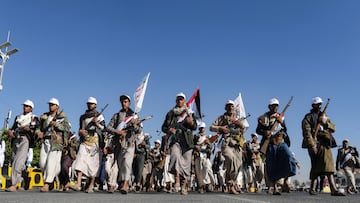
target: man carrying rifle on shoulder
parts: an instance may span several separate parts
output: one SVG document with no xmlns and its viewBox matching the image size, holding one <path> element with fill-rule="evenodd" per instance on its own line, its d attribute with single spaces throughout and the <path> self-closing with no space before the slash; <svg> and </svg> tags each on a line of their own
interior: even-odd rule
<svg viewBox="0 0 360 203">
<path fill-rule="evenodd" d="M 44 139 L 41 146 L 40 157 L 40 167 L 43 171 L 44 175 L 44 185 L 40 191 L 43 192 L 48 192 L 50 184 L 53 184 L 55 177 L 59 175 L 61 168 L 61 160 L 63 148 L 67 145 L 67 141 L 70 134 L 70 125 L 68 121 L 67 117 L 63 111 L 59 111 L 59 101 L 55 98 L 51 98 L 48 103 L 49 107 L 49 112 L 45 113 L 40 116 L 40 129 L 37 134 L 39 138 Z"/>
<path fill-rule="evenodd" d="M 258 124 L 256 130 L 257 134 L 262 135 L 262 139 L 260 145 L 260 151 L 266 155 L 265 162 L 266 178 L 274 188 L 273 195 L 281 195 L 281 194 L 278 188 L 278 183 L 280 179 L 284 178 L 284 183 L 282 186 L 282 192 L 289 192 L 288 178 L 296 174 L 296 163 L 292 154 L 289 148 L 290 143 L 284 118 L 284 113 L 287 108 L 290 104 L 292 98 L 284 109 L 282 113 L 278 114 L 279 102 L 277 98 L 271 98 L 268 105 L 269 111 L 265 113 L 258 118 Z"/>
<path fill-rule="evenodd" d="M 102 132 L 105 127 L 105 123 L 104 116 L 96 110 L 97 104 L 97 100 L 93 97 L 89 97 L 87 101 L 87 109 L 83 115 L 81 115 L 79 128 L 80 142 L 81 142 L 79 148 L 74 165 L 74 169 L 77 173 L 77 183 L 72 189 L 79 191 L 81 190 L 81 184 L 82 176 L 85 175 L 90 181 L 88 188 L 84 191 L 87 193 L 92 193 L 96 177 L 99 171 L 100 167 L 100 155 L 102 148 Z"/>
<path fill-rule="evenodd" d="M 321 109 L 323 101 L 320 97 L 316 97 L 312 99 L 312 108 L 309 113 L 306 114 L 302 121 L 302 129 L 303 135 L 302 148 L 306 148 L 310 157 L 311 161 L 310 180 L 311 178 L 310 192 L 309 190 L 310 195 L 316 195 L 316 181 L 318 176 L 323 175 L 327 176 L 331 191 L 331 196 L 345 196 L 345 194 L 339 191 L 335 184 L 334 177 L 335 170 L 335 166 L 333 157 L 331 149 L 331 144 L 330 142 L 332 134 L 335 130 L 335 124 L 332 123 L 325 113 L 327 105 L 325 107 L 323 113 Z"/>
</svg>

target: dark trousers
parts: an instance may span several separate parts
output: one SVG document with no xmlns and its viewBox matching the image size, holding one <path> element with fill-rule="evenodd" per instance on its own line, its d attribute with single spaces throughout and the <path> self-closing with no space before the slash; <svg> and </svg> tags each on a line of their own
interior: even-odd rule
<svg viewBox="0 0 360 203">
<path fill-rule="evenodd" d="M 133 162 L 133 167 L 134 183 L 136 184 L 141 183 L 144 166 L 145 160 L 145 154 L 143 153 L 138 153 L 140 154 L 136 154 L 136 157 Z"/>
<path fill-rule="evenodd" d="M 100 164 L 100 168 L 99 175 L 98 179 L 99 183 L 104 183 L 105 181 L 105 177 L 106 173 L 105 170 L 105 166 L 106 158 L 103 157 Z"/>
<path fill-rule="evenodd" d="M 69 155 L 63 155 L 61 161 L 61 170 L 59 176 L 59 180 L 61 185 L 65 185 L 70 182 L 69 169 L 71 166 L 73 161 Z"/>
</svg>

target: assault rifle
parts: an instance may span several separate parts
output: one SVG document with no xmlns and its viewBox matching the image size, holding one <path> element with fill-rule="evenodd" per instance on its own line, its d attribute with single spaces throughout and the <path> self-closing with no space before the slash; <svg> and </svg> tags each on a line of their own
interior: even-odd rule
<svg viewBox="0 0 360 203">
<path fill-rule="evenodd" d="M 177 121 L 173 123 L 168 127 L 173 128 L 177 131 L 173 134 L 169 134 L 168 143 L 169 147 L 170 146 L 178 140 L 178 135 L 184 133 L 182 132 L 186 132 L 188 130 L 184 125 L 185 122 L 188 117 L 192 118 L 192 114 L 185 110 L 177 117 Z"/>
<path fill-rule="evenodd" d="M 129 116 L 127 117 L 122 121 L 121 121 L 116 129 L 119 130 L 123 130 L 128 128 L 132 126 L 131 122 L 130 122 L 133 118 L 137 119 L 137 116 L 131 115 L 133 116 Z M 139 123 L 143 123 L 141 122 L 152 119 L 154 117 L 151 115 L 149 116 L 148 116 L 143 119 L 139 120 Z"/>
<path fill-rule="evenodd" d="M 98 118 L 101 114 L 102 116 L 102 114 L 105 110 L 107 108 L 108 104 L 106 104 L 101 110 L 101 111 L 97 113 L 94 117 Z M 93 122 L 89 122 L 86 127 L 85 129 L 89 129 L 91 127 L 92 123 Z"/>
<path fill-rule="evenodd" d="M 329 104 L 330 103 L 330 99 L 328 98 L 327 102 L 322 112 L 319 113 L 317 124 L 316 124 L 314 133 L 313 137 L 316 138 L 317 138 L 317 137 L 319 133 L 320 127 L 321 123 L 320 125 L 320 119 L 322 119 L 322 117 L 326 116 L 326 112 Z M 331 148 L 337 147 L 337 145 L 336 141 L 332 135 L 332 133 L 329 129 L 328 132 L 330 136 L 330 143 L 329 143 Z"/>
<path fill-rule="evenodd" d="M 260 149 L 260 152 L 264 154 L 265 155 L 267 151 L 268 146 L 270 142 L 270 138 L 268 136 L 264 141 Z M 278 132 L 277 128 L 279 124 L 278 120 L 275 120 L 275 121 L 271 129 L 271 136 L 273 136 Z M 289 101 L 284 108 L 281 113 L 280 116 L 284 116 L 284 114 L 288 108 L 290 106 L 293 99 L 293 97 L 292 95 Z"/>
<path fill-rule="evenodd" d="M 209 140 L 212 144 L 213 143 L 220 137 L 220 134 L 217 134 L 209 138 Z M 246 119 L 251 116 L 249 113 L 244 117 L 242 117 L 241 116 L 240 121 L 242 121 Z M 230 124 L 229 126 L 228 124 L 228 126 L 230 130 L 231 131 L 229 132 L 234 131 L 234 126 Z"/>
<path fill-rule="evenodd" d="M 318 135 L 320 128 L 320 121 L 321 117 L 325 116 L 326 114 L 327 109 L 330 102 L 330 100 L 328 97 L 327 102 L 325 106 L 323 111 L 321 112 L 320 112 L 317 123 L 315 127 L 315 129 L 313 137 L 316 138 Z"/>
<path fill-rule="evenodd" d="M 120 123 L 116 129 L 119 130 L 129 130 L 134 127 L 131 121 L 133 118 L 138 120 L 138 124 L 142 123 L 144 121 L 149 120 L 154 117 L 152 115 L 148 116 L 143 119 L 139 120 L 138 119 L 137 115 L 132 115 L 127 117 Z M 122 137 L 121 135 L 119 142 L 120 142 L 122 146 L 125 146 L 126 137 L 130 136 L 130 134 L 128 132 L 125 137 Z"/>
</svg>

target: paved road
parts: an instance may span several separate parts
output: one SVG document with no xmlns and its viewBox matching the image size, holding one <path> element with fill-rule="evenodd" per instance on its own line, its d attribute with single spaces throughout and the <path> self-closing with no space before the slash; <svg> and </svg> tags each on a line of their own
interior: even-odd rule
<svg viewBox="0 0 360 203">
<path fill-rule="evenodd" d="M 189 202 L 204 202 L 208 203 L 217 202 L 225 203 L 232 202 L 250 203 L 283 202 L 314 203 L 324 202 L 331 203 L 355 202 L 360 203 L 360 194 L 350 195 L 343 197 L 334 197 L 329 194 L 320 194 L 315 196 L 311 196 L 305 192 L 295 192 L 284 194 L 280 196 L 276 196 L 263 193 L 258 194 L 252 193 L 246 193 L 238 195 L 234 195 L 217 192 L 201 194 L 195 192 L 191 192 L 186 196 L 178 194 L 156 193 L 158 192 L 148 193 L 130 193 L 126 195 L 123 195 L 118 192 L 111 194 L 104 192 L 97 192 L 89 194 L 82 192 L 68 191 L 70 192 L 60 192 L 52 191 L 48 193 L 40 193 L 38 189 L 26 191 L 19 191 L 12 193 L 0 191 L 0 203 L 31 203 L 29 202 L 37 203 L 47 202 L 62 203 L 103 203 L 110 202 L 153 203 L 161 203 L 166 202 L 166 203 Z"/>
</svg>

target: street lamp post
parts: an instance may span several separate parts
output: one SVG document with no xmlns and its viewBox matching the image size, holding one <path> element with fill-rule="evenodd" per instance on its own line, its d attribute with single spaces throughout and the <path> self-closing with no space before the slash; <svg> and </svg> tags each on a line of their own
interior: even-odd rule
<svg viewBox="0 0 360 203">
<path fill-rule="evenodd" d="M 3 88 L 2 84 L 2 80 L 5 64 L 7 59 L 9 59 L 9 56 L 19 51 L 17 50 L 19 49 L 15 48 L 9 51 L 7 51 L 7 48 L 12 45 L 11 44 L 9 41 L 9 33 L 8 35 L 8 41 L 0 45 L 0 57 L 2 61 L 1 63 L 0 70 L 0 92 Z M 5 48 L 5 52 L 2 51 L 3 48 Z"/>
</svg>

